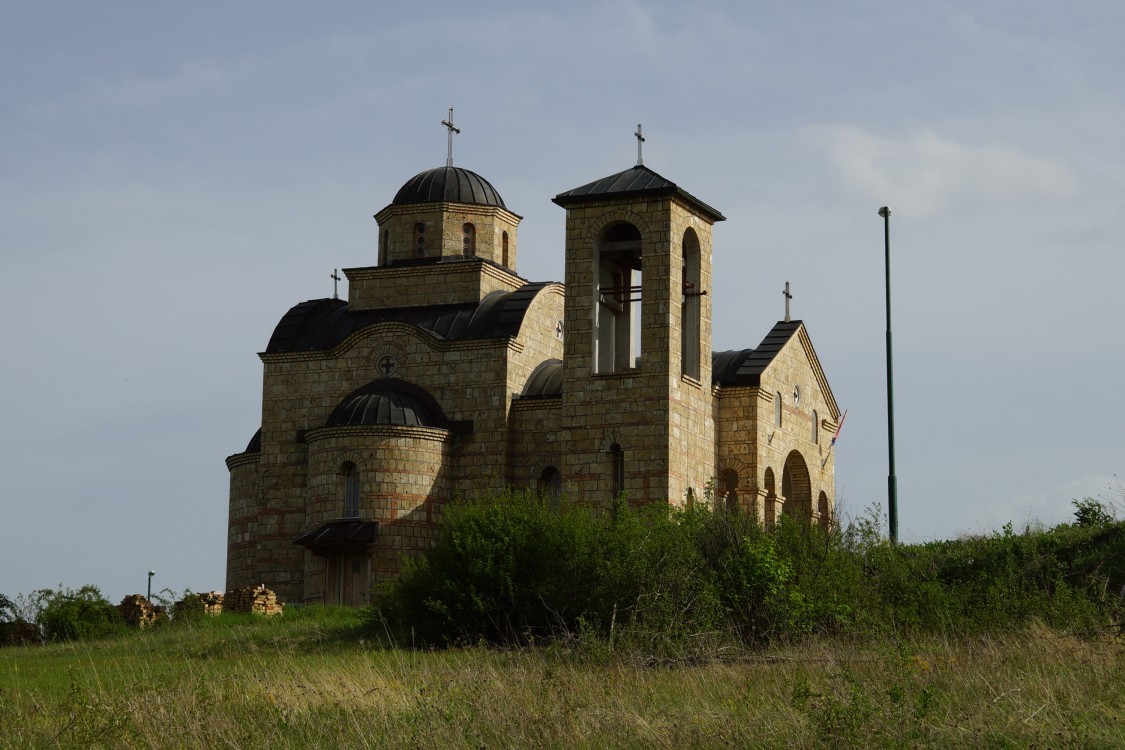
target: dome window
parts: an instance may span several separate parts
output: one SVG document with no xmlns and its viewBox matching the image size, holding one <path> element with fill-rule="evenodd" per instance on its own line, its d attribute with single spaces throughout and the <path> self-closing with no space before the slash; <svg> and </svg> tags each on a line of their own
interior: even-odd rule
<svg viewBox="0 0 1125 750">
<path fill-rule="evenodd" d="M 472 223 L 465 223 L 463 226 L 463 257 L 472 257 L 476 255 L 476 239 L 475 228 Z"/>
<path fill-rule="evenodd" d="M 416 257 L 425 257 L 426 253 L 426 239 L 425 234 L 426 228 L 424 223 L 419 222 L 414 225 L 414 232 L 413 232 L 415 252 Z"/>
</svg>

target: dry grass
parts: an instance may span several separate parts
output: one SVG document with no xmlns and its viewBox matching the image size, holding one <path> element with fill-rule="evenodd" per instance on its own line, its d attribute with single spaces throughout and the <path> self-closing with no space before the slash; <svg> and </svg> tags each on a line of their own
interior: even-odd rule
<svg viewBox="0 0 1125 750">
<path fill-rule="evenodd" d="M 620 658 L 603 659 L 553 650 L 500 652 L 486 649 L 434 652 L 373 649 L 355 641 L 331 642 L 307 630 L 269 633 L 235 629 L 185 635 L 141 636 L 95 644 L 0 650 L 0 746 L 11 747 L 307 748 L 682 747 L 1125 747 L 1125 644 L 1120 639 L 1080 640 L 1039 627 L 1005 637 L 952 642 L 932 638 L 903 643 L 814 643 L 689 666 L 652 667 Z"/>
</svg>

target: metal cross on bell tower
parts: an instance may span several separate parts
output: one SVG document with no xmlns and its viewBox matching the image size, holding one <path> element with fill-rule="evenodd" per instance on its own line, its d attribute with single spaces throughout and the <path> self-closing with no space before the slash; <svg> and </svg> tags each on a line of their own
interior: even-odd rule
<svg viewBox="0 0 1125 750">
<path fill-rule="evenodd" d="M 791 321 L 790 314 L 790 302 L 792 298 L 792 294 L 790 292 L 790 285 L 787 280 L 783 291 L 783 295 L 785 298 L 785 314 L 784 321 L 787 322 Z"/>
<path fill-rule="evenodd" d="M 440 123 L 448 129 L 447 140 L 447 158 L 446 167 L 453 167 L 453 134 L 460 134 L 461 130 L 453 125 L 453 108 L 451 105 L 448 110 L 448 117 Z"/>
<path fill-rule="evenodd" d="M 634 134 L 638 142 L 638 155 L 636 165 L 637 167 L 643 166 L 642 145 L 645 140 L 642 134 L 642 125 L 638 123 L 636 132 Z"/>
</svg>

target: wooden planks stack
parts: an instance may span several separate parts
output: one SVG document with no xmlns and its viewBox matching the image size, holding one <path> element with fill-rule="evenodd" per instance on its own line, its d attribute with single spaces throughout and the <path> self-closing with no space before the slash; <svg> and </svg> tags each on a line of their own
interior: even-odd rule
<svg viewBox="0 0 1125 750">
<path fill-rule="evenodd" d="M 173 617 L 178 620 L 189 619 L 205 615 L 214 616 L 221 614 L 223 607 L 224 597 L 221 592 L 213 591 L 212 592 L 196 593 L 190 594 L 180 601 L 175 602 L 173 609 Z"/>
<path fill-rule="evenodd" d="M 227 593 L 224 600 L 224 608 L 229 612 L 248 613 L 268 615 L 277 615 L 282 613 L 283 603 L 278 601 L 275 593 L 267 588 L 263 584 L 255 587 L 247 587 Z"/>
<path fill-rule="evenodd" d="M 145 597 L 139 594 L 125 596 L 117 608 L 128 625 L 141 628 L 148 627 L 166 618 L 163 607 L 155 606 Z"/>
</svg>

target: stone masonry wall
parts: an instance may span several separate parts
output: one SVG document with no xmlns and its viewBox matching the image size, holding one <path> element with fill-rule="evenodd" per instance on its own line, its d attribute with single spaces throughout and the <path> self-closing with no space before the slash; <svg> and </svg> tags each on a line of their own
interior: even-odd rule
<svg viewBox="0 0 1125 750">
<path fill-rule="evenodd" d="M 244 453 L 231 456 L 226 460 L 230 474 L 230 497 L 228 513 L 228 527 L 226 589 L 232 589 L 247 585 L 254 578 L 256 550 L 255 533 L 257 522 L 260 453 Z"/>
</svg>

